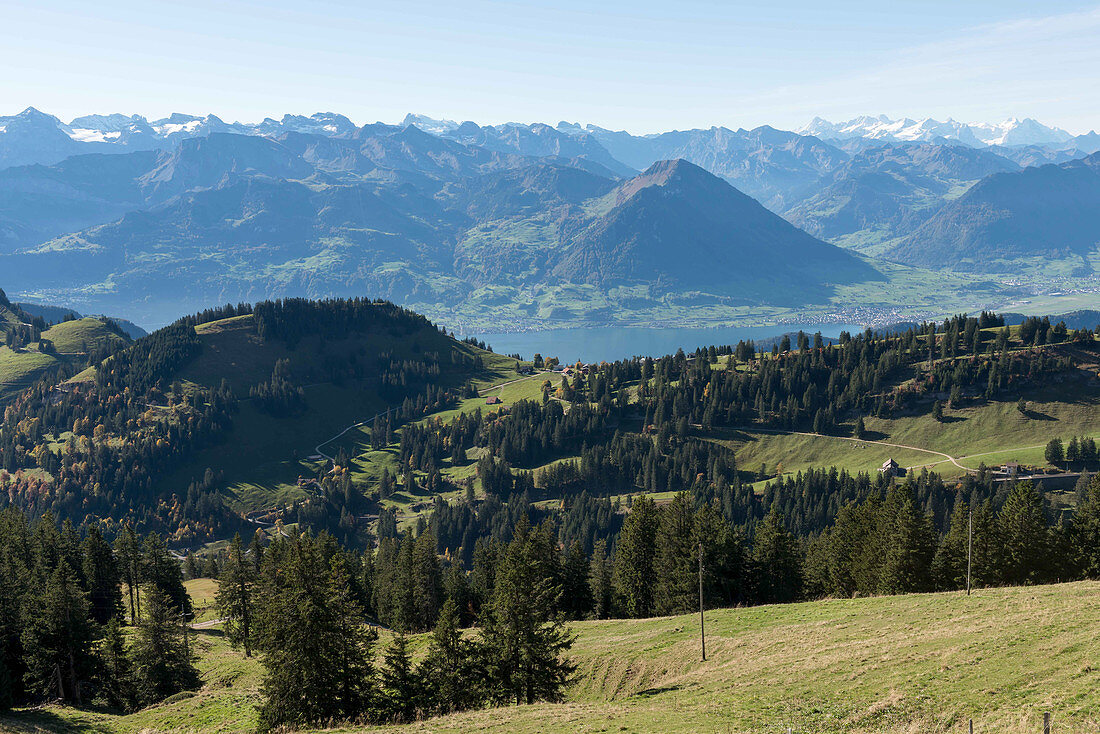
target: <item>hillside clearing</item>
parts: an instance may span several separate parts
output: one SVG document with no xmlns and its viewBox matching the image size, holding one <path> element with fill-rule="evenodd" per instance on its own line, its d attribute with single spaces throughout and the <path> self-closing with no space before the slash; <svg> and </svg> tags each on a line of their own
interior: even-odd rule
<svg viewBox="0 0 1100 734">
<path fill-rule="evenodd" d="M 1049 438 L 1059 437 L 1066 442 L 1072 436 L 1100 438 L 1100 380 L 1080 378 L 1027 390 L 1020 395 L 1027 401 L 1027 414 L 1020 414 L 1015 400 L 993 401 L 946 410 L 944 422 L 937 421 L 928 413 L 886 419 L 865 416 L 867 441 L 854 441 L 847 437 L 757 430 L 714 432 L 711 437 L 727 442 L 736 451 L 739 468 L 755 471 L 763 463 L 771 474 L 780 462 L 784 472 L 834 466 L 850 472 L 874 472 L 890 457 L 903 466 L 915 468 L 928 467 L 945 476 L 959 476 L 965 471 L 941 454 L 948 454 L 968 469 L 976 469 L 983 463 L 990 467 L 1012 460 L 1027 464 L 1045 466 L 1044 447 Z M 887 443 L 915 447 L 919 451 L 883 445 Z"/>
</svg>

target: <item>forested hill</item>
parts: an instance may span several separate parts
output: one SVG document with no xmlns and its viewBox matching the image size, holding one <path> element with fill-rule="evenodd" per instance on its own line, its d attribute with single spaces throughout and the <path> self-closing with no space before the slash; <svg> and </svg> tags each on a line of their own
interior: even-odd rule
<svg viewBox="0 0 1100 734">
<path fill-rule="evenodd" d="M 0 435 L 0 481 L 5 489 L 0 502 L 16 504 L 35 517 L 49 510 L 56 516 L 99 526 L 111 534 L 124 519 L 143 532 L 153 529 L 168 533 L 172 542 L 193 542 L 221 536 L 242 525 L 239 512 L 228 507 L 218 487 L 221 470 L 232 464 L 254 470 L 265 452 L 284 450 L 288 457 L 300 444 L 277 446 L 278 435 L 321 440 L 353 421 L 390 408 L 391 425 L 450 406 L 468 390 L 467 383 L 485 372 L 484 351 L 446 336 L 425 318 L 385 302 L 359 299 L 316 302 L 293 300 L 223 307 L 187 317 L 129 345 L 120 341 L 109 354 L 84 371 L 66 364 L 15 397 L 8 405 Z M 211 451 L 221 457 L 222 466 L 203 463 Z"/>
</svg>

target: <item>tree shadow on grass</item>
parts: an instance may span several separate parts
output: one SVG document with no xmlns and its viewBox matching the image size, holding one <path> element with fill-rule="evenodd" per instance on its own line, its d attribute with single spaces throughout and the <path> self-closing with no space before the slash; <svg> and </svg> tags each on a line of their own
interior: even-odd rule
<svg viewBox="0 0 1100 734">
<path fill-rule="evenodd" d="M 1024 413 L 1025 417 L 1031 420 L 1044 421 L 1056 421 L 1056 418 L 1048 414 L 1030 409 L 1027 409 Z"/>
<path fill-rule="evenodd" d="M 882 431 L 865 430 L 862 437 L 857 440 L 870 441 L 883 441 L 889 438 L 888 434 L 881 432 Z"/>
<path fill-rule="evenodd" d="M 23 709 L 0 714 L 0 731 L 16 734 L 87 734 L 106 734 L 111 730 L 102 723 L 87 720 L 83 717 L 77 718 L 64 717 L 53 711 L 46 709 Z M 80 711 L 80 709 L 69 709 L 73 711 Z"/>
<path fill-rule="evenodd" d="M 682 685 L 673 685 L 669 686 L 659 687 L 642 690 L 633 695 L 636 697 L 650 697 L 665 693 L 676 691 L 681 689 Z"/>
</svg>

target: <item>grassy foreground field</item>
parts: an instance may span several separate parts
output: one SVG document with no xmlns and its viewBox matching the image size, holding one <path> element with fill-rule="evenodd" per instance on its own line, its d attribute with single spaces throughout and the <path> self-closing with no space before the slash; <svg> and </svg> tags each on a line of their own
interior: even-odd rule
<svg viewBox="0 0 1100 734">
<path fill-rule="evenodd" d="M 346 728 L 339 731 L 448 732 L 787 732 L 920 733 L 965 731 L 971 717 L 977 732 L 1042 732 L 1042 712 L 1052 712 L 1055 733 L 1100 732 L 1100 582 L 977 591 L 971 598 L 959 593 L 828 601 L 707 612 L 708 662 L 699 661 L 698 616 L 577 623 L 573 657 L 578 665 L 578 683 L 568 692 L 567 702 L 470 712 L 395 728 Z M 121 717 L 55 708 L 0 717 L 0 730 L 19 732 L 68 731 L 125 732 L 246 732 L 254 725 L 260 666 L 228 648 L 214 630 L 199 634 L 204 687 L 195 695 Z"/>
</svg>

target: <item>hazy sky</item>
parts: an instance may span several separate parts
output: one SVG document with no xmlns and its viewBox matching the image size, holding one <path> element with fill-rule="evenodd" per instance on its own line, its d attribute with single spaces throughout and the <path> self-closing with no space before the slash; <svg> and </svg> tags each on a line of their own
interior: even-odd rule
<svg viewBox="0 0 1100 734">
<path fill-rule="evenodd" d="M 1008 117 L 1033 117 L 1077 133 L 1100 127 L 1100 3 L 1063 0 L 935 0 L 712 2 L 706 0 L 517 2 L 408 0 L 404 2 L 189 0 L 181 3 L 158 0 L 0 0 L 0 114 L 11 114 L 31 105 L 67 120 L 79 114 L 121 112 L 160 117 L 176 110 L 248 122 L 285 113 L 342 112 L 358 123 L 399 120 L 407 112 L 482 122 L 567 120 L 641 132 L 714 125 L 800 127 L 816 114 L 834 120 L 865 114 L 998 121 Z"/>
</svg>

